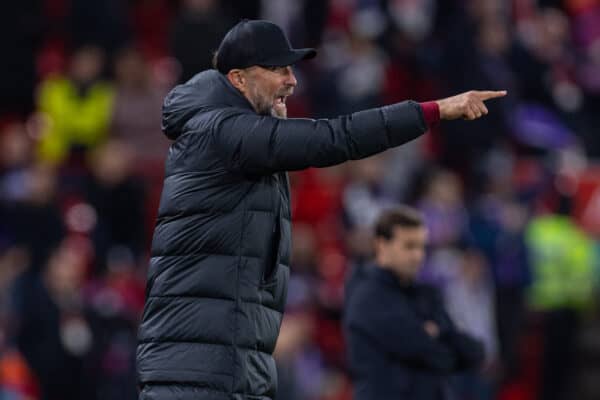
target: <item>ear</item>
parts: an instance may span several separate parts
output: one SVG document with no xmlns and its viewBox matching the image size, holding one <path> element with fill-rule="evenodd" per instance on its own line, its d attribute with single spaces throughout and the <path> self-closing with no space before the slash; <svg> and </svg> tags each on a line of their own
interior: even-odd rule
<svg viewBox="0 0 600 400">
<path fill-rule="evenodd" d="M 374 238 L 373 242 L 373 246 L 375 254 L 376 261 L 382 266 L 387 263 L 387 242 L 385 239 L 381 238 Z"/>
<path fill-rule="evenodd" d="M 228 72 L 227 77 L 231 84 L 237 89 L 242 92 L 244 92 L 245 87 L 246 83 L 246 79 L 242 70 L 238 69 L 233 69 Z"/>
</svg>

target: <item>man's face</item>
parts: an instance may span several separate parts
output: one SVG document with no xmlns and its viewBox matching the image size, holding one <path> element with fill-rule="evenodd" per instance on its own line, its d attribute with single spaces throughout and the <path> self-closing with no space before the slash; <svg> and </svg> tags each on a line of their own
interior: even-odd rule
<svg viewBox="0 0 600 400">
<path fill-rule="evenodd" d="M 250 102 L 258 114 L 263 115 L 269 115 L 281 118 L 287 118 L 286 100 L 288 96 L 292 95 L 297 82 L 291 66 L 281 67 L 263 67 L 255 66 L 242 70 L 238 70 L 240 75 L 230 78 L 232 82 Z"/>
<path fill-rule="evenodd" d="M 393 236 L 389 241 L 382 238 L 377 238 L 375 242 L 377 260 L 381 267 L 391 270 L 399 277 L 406 280 L 414 280 L 423 263 L 425 255 L 425 250 L 427 242 L 427 231 L 425 227 L 400 227 L 395 227 Z"/>
</svg>

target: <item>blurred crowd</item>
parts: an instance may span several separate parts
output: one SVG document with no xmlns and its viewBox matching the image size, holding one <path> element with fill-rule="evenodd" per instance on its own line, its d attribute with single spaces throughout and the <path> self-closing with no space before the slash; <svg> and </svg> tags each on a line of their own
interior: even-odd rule
<svg viewBox="0 0 600 400">
<path fill-rule="evenodd" d="M 144 301 L 149 243 L 161 189 L 163 166 L 169 143 L 160 130 L 161 101 L 170 88 L 206 68 L 223 34 L 241 18 L 267 18 L 283 26 L 296 47 L 318 46 L 319 57 L 296 68 L 299 86 L 287 105 L 291 117 L 330 117 L 407 99 L 425 101 L 472 89 L 508 89 L 507 99 L 489 103 L 490 114 L 481 120 L 445 123 L 417 141 L 385 154 L 327 169 L 312 169 L 292 174 L 294 232 L 292 268 L 287 310 L 276 352 L 279 369 L 279 400 L 350 400 L 352 391 L 340 326 L 345 281 L 352 268 L 369 261 L 371 226 L 380 211 L 397 203 L 413 204 L 424 213 L 430 235 L 428 256 L 419 278 L 440 288 L 456 325 L 484 342 L 487 360 L 482 370 L 454 378 L 462 400 L 600 399 L 600 317 L 599 312 L 600 164 L 600 1 L 596 0 L 25 0 L 1 5 L 0 42 L 5 55 L 0 69 L 0 399 L 136 399 L 134 356 L 137 326 Z"/>
</svg>

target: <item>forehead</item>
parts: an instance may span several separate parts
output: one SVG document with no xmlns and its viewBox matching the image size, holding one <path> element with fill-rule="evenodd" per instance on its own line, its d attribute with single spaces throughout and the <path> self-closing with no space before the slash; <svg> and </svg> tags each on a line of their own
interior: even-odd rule
<svg viewBox="0 0 600 400">
<path fill-rule="evenodd" d="M 251 81 L 255 83 L 263 84 L 275 81 L 277 80 L 277 75 L 263 68 L 257 66 L 253 66 L 245 69 L 244 71 L 247 78 Z"/>
<path fill-rule="evenodd" d="M 394 229 L 394 233 L 393 240 L 399 240 L 422 241 L 426 241 L 428 234 L 426 226 L 414 227 L 409 227 L 395 226 Z"/>
<path fill-rule="evenodd" d="M 258 66 L 250 66 L 252 67 L 245 68 L 246 73 L 250 75 L 254 75 L 261 76 L 268 75 L 271 71 L 265 68 Z"/>
<path fill-rule="evenodd" d="M 254 66 L 244 69 L 247 73 L 253 76 L 265 77 L 267 78 L 272 77 L 276 77 L 282 74 L 283 71 L 287 71 L 288 67 L 287 66 L 277 67 L 269 67 Z"/>
</svg>

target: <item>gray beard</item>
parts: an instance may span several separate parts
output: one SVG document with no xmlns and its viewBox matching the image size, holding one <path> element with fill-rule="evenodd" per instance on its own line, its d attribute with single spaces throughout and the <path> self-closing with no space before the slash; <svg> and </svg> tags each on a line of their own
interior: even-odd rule
<svg viewBox="0 0 600 400">
<path fill-rule="evenodd" d="M 276 118 L 285 119 L 287 119 L 287 115 L 281 115 L 277 114 L 274 108 L 271 108 L 271 110 L 270 115 Z"/>
<path fill-rule="evenodd" d="M 258 115 L 267 116 L 271 116 L 277 118 L 283 119 L 287 119 L 287 115 L 281 115 L 277 114 L 275 110 L 272 106 L 272 101 L 266 101 L 258 96 L 257 97 L 256 101 L 251 101 L 255 110 Z"/>
<path fill-rule="evenodd" d="M 257 114 L 265 116 L 271 116 L 277 118 L 283 119 L 287 119 L 287 115 L 279 115 L 274 108 L 273 108 L 271 103 L 267 104 L 259 102 L 258 102 L 255 107 Z"/>
</svg>

